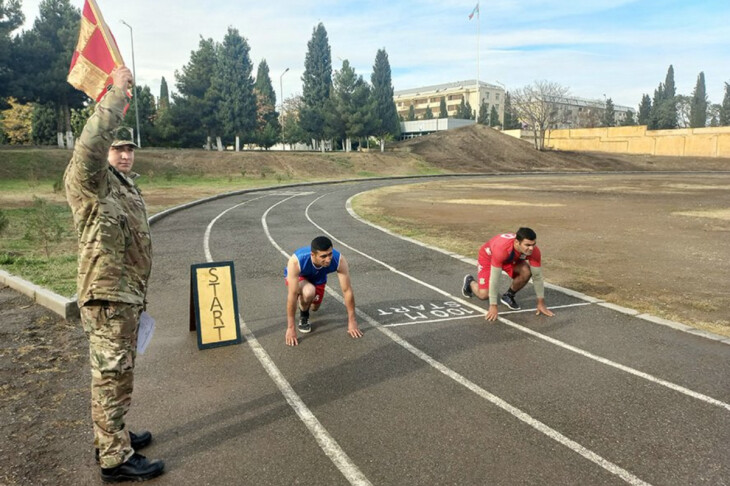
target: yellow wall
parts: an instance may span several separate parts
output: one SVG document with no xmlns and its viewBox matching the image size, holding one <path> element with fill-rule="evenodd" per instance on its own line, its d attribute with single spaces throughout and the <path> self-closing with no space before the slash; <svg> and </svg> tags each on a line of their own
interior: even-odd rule
<svg viewBox="0 0 730 486">
<path fill-rule="evenodd" d="M 660 130 L 649 131 L 646 126 L 631 126 L 627 127 L 609 127 L 586 129 L 569 129 L 551 130 L 546 136 L 546 146 L 558 150 L 595 151 L 657 155 L 714 157 L 730 157 L 730 127 L 714 127 L 690 129 Z"/>
</svg>

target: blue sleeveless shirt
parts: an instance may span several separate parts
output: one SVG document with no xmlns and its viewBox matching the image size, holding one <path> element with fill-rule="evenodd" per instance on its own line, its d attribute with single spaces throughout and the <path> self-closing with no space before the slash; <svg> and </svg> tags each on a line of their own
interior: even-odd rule
<svg viewBox="0 0 730 486">
<path fill-rule="evenodd" d="M 300 271 L 300 276 L 304 278 L 314 285 L 319 285 L 327 282 L 327 274 L 337 271 L 340 260 L 340 252 L 333 248 L 333 256 L 330 265 L 326 267 L 317 267 L 313 264 L 311 256 L 311 245 L 297 249 L 294 253 L 299 261 Z M 286 278 L 288 272 L 286 266 L 283 273 Z"/>
</svg>

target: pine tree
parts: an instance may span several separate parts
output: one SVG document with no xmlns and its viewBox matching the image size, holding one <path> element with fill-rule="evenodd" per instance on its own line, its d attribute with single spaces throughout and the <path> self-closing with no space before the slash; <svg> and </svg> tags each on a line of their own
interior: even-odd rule
<svg viewBox="0 0 730 486">
<path fill-rule="evenodd" d="M 32 116 L 32 141 L 34 145 L 51 145 L 56 144 L 56 113 L 54 107 L 49 104 L 34 104 Z"/>
<path fill-rule="evenodd" d="M 704 72 L 700 72 L 697 81 L 692 97 L 690 107 L 690 128 L 696 128 L 705 127 L 707 119 L 708 100 L 706 92 Z"/>
<path fill-rule="evenodd" d="M 342 68 L 333 75 L 333 89 L 331 94 L 332 108 L 327 118 L 328 122 L 328 129 L 332 135 L 344 139 L 343 147 L 346 152 L 351 150 L 351 139 L 362 135 L 366 128 L 367 117 L 362 116 L 369 107 L 368 102 L 369 91 L 362 87 L 365 83 L 361 76 L 357 75 L 348 60 L 343 60 Z"/>
<path fill-rule="evenodd" d="M 468 100 L 467 100 L 465 104 L 465 108 L 464 115 L 465 119 L 475 119 L 475 113 L 470 104 Z"/>
<path fill-rule="evenodd" d="M 2 106 L 2 99 L 14 94 L 11 84 L 15 80 L 16 76 L 15 69 L 20 66 L 12 60 L 13 41 L 11 34 L 18 28 L 22 26 L 25 19 L 22 10 L 20 0 L 0 1 L 0 109 L 7 108 L 7 106 Z"/>
<path fill-rule="evenodd" d="M 429 120 L 434 118 L 434 116 L 432 110 L 431 111 L 430 105 L 428 105 L 424 114 L 424 120 Z"/>
<path fill-rule="evenodd" d="M 492 105 L 489 117 L 489 126 L 494 127 L 499 125 L 499 115 L 495 105 Z"/>
<path fill-rule="evenodd" d="M 123 126 L 132 127 L 136 128 L 136 113 L 135 109 L 139 109 L 139 127 L 141 134 L 142 147 L 144 147 L 150 144 L 150 137 L 153 127 L 153 123 L 156 116 L 156 102 L 153 94 L 147 85 L 136 87 L 137 102 L 135 103 L 134 98 L 130 101 L 130 105 L 123 120 Z"/>
<path fill-rule="evenodd" d="M 211 38 L 205 39 L 200 37 L 198 50 L 192 51 L 189 62 L 179 71 L 175 70 L 176 85 L 178 93 L 173 95 L 174 102 L 171 106 L 170 115 L 171 123 L 176 129 L 173 136 L 181 146 L 188 147 L 200 146 L 200 139 L 204 137 L 206 149 L 210 149 L 211 139 L 215 134 L 217 127 L 216 113 L 217 105 L 210 94 L 213 77 L 218 53 L 216 44 Z"/>
<path fill-rule="evenodd" d="M 650 129 L 651 121 L 652 105 L 650 96 L 647 94 L 643 94 L 641 102 L 639 106 L 638 117 L 638 125 L 647 125 Z"/>
<path fill-rule="evenodd" d="M 602 126 L 608 127 L 615 126 L 616 123 L 615 118 L 615 110 L 613 102 L 611 98 L 608 98 L 605 103 L 605 107 L 602 118 L 601 122 Z"/>
<path fill-rule="evenodd" d="M 725 91 L 719 115 L 719 126 L 730 126 L 730 84 L 726 82 L 725 85 Z"/>
<path fill-rule="evenodd" d="M 256 143 L 261 147 L 267 149 L 277 143 L 280 137 L 281 127 L 279 120 L 279 113 L 275 110 L 276 104 L 276 95 L 270 77 L 270 73 L 268 65 L 264 58 L 259 64 L 254 86 L 254 90 L 256 101 L 256 134 L 254 138 Z"/>
<path fill-rule="evenodd" d="M 415 111 L 414 105 L 412 103 L 409 107 L 408 114 L 406 118 L 406 121 L 412 121 L 416 120 Z"/>
<path fill-rule="evenodd" d="M 509 92 L 505 92 L 504 96 L 503 109 L 503 129 L 517 129 L 521 128 L 520 122 L 512 106 L 511 97 Z"/>
<path fill-rule="evenodd" d="M 241 140 L 245 143 L 254 141 L 256 125 L 256 98 L 254 94 L 254 84 L 252 76 L 253 66 L 249 54 L 250 48 L 246 39 L 234 27 L 229 27 L 220 49 L 212 82 L 211 91 L 218 102 L 217 111 L 218 121 L 226 137 L 235 137 L 237 151 Z"/>
<path fill-rule="evenodd" d="M 159 101 L 159 111 L 163 111 L 169 108 L 169 92 L 167 83 L 164 76 L 163 76 L 161 80 L 160 92 Z"/>
<path fill-rule="evenodd" d="M 489 108 L 486 100 L 482 99 L 481 104 L 479 110 L 479 114 L 477 119 L 477 123 L 483 125 L 489 125 Z"/>
<path fill-rule="evenodd" d="M 625 117 L 621 122 L 620 125 L 623 126 L 632 126 L 636 125 L 633 114 L 633 111 L 629 110 L 628 110 Z"/>
<path fill-rule="evenodd" d="M 458 107 L 455 115 L 454 118 L 459 119 L 467 119 L 468 115 L 466 113 L 466 104 L 464 98 L 462 97 L 461 101 Z"/>
<path fill-rule="evenodd" d="M 374 134 L 379 138 L 380 142 L 381 152 L 384 151 L 386 137 L 398 137 L 400 130 L 400 126 L 398 119 L 397 111 L 393 97 L 393 89 L 391 77 L 391 70 L 387 54 L 385 49 L 379 49 L 376 55 L 371 81 L 373 89 L 373 117 L 376 124 Z"/>
<path fill-rule="evenodd" d="M 321 141 L 321 150 L 324 151 L 325 125 L 325 117 L 332 84 L 331 50 L 328 39 L 327 32 L 321 22 L 313 30 L 312 36 L 308 44 L 308 49 L 305 59 L 305 69 L 302 77 L 303 85 L 302 101 L 303 105 L 300 114 L 300 125 L 308 133 L 310 138 Z"/>
<path fill-rule="evenodd" d="M 677 128 L 677 121 L 676 92 L 674 77 L 674 70 L 672 65 L 669 65 L 664 85 L 663 100 L 659 114 L 659 127 L 662 129 L 672 129 Z"/>
<path fill-rule="evenodd" d="M 448 118 L 448 114 L 447 107 L 445 99 L 445 97 L 441 97 L 439 107 L 439 118 Z"/>
<path fill-rule="evenodd" d="M 651 106 L 651 110 L 648 128 L 651 130 L 661 129 L 661 113 L 662 107 L 664 103 L 664 86 L 661 82 L 655 90 L 653 100 Z"/>
</svg>

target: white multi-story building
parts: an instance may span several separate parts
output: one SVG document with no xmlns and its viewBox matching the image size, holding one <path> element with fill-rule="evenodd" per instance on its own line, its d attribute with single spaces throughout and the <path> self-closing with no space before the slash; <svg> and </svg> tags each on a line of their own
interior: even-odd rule
<svg viewBox="0 0 730 486">
<path fill-rule="evenodd" d="M 398 113 L 403 119 L 407 119 L 411 104 L 413 105 L 416 118 L 422 120 L 426 111 L 430 107 L 434 118 L 439 118 L 441 98 L 445 100 L 449 117 L 455 115 L 462 100 L 469 103 L 476 116 L 483 100 L 487 103 L 489 112 L 493 105 L 498 112 L 500 123 L 503 119 L 504 107 L 504 91 L 502 87 L 479 81 L 478 91 L 476 80 L 468 80 L 394 91 L 394 100 Z"/>
</svg>

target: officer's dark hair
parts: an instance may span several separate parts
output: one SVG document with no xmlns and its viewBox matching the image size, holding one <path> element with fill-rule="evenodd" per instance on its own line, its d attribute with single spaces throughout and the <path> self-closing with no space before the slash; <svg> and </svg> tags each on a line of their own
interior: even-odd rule
<svg viewBox="0 0 730 486">
<path fill-rule="evenodd" d="M 536 240 L 536 233 L 530 228 L 525 227 L 521 227 L 516 233 L 516 239 L 520 242 L 526 239 L 534 241 Z"/>
<path fill-rule="evenodd" d="M 331 240 L 324 236 L 318 236 L 312 240 L 311 244 L 311 248 L 312 252 L 323 251 L 329 250 L 333 246 Z"/>
</svg>

